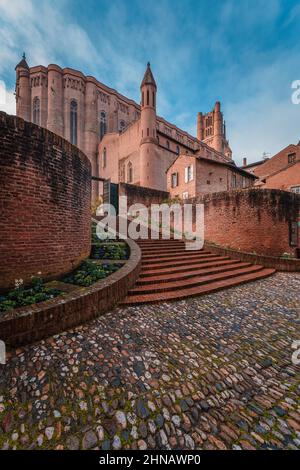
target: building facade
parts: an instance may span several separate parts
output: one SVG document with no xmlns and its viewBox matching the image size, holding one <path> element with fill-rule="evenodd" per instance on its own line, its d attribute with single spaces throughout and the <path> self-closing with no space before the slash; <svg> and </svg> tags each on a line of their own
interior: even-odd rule
<svg viewBox="0 0 300 470">
<path fill-rule="evenodd" d="M 17 116 L 40 125 L 65 138 L 78 147 L 88 156 L 91 162 L 93 176 L 109 179 L 113 182 L 126 182 L 165 191 L 167 187 L 166 171 L 179 154 L 196 155 L 200 150 L 203 156 L 222 161 L 231 161 L 231 152 L 226 136 L 225 127 L 219 101 L 215 106 L 213 111 L 204 116 L 200 113 L 198 117 L 198 136 L 194 137 L 158 116 L 156 112 L 156 104 L 157 86 L 149 62 L 140 88 L 140 105 L 90 76 L 86 76 L 79 71 L 54 65 L 29 67 L 24 56 L 16 68 L 16 86 Z"/>
<path fill-rule="evenodd" d="M 167 188 L 171 198 L 187 199 L 196 197 L 200 194 L 214 193 L 223 191 L 227 191 L 235 189 L 244 189 L 253 186 L 257 176 L 239 168 L 232 163 L 206 158 L 200 155 L 194 156 L 184 155 L 180 155 L 174 162 L 167 171 Z"/>
<path fill-rule="evenodd" d="M 258 178 L 255 185 L 264 188 L 277 189 L 294 192 L 300 195 L 300 141 L 297 145 L 291 144 L 286 147 L 272 157 L 249 165 L 245 164 L 242 168 L 253 173 Z"/>
</svg>

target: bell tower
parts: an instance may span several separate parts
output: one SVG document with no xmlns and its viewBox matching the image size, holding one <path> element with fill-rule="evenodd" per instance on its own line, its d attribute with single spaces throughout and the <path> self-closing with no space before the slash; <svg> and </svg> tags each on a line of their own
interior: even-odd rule
<svg viewBox="0 0 300 470">
<path fill-rule="evenodd" d="M 156 147 L 158 143 L 156 132 L 156 100 L 157 86 L 150 67 L 149 61 L 140 87 L 141 93 L 141 111 L 140 134 L 141 139 L 140 142 L 140 185 L 142 186 L 155 188 L 157 184 L 155 181 L 156 177 L 156 167 L 155 163 L 156 157 Z"/>
</svg>

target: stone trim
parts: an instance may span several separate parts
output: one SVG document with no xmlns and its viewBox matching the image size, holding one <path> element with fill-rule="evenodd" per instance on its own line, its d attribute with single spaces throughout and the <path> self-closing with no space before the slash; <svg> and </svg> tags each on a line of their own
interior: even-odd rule
<svg viewBox="0 0 300 470">
<path fill-rule="evenodd" d="M 216 254 L 223 256 L 229 256 L 230 258 L 237 259 L 244 262 L 250 262 L 254 264 L 258 264 L 268 268 L 273 268 L 279 271 L 296 272 L 300 272 L 300 259 L 292 258 L 285 258 L 269 256 L 265 255 L 261 255 L 254 253 L 250 253 L 236 250 L 222 246 L 220 246 L 208 241 L 205 241 L 204 248 Z"/>
</svg>

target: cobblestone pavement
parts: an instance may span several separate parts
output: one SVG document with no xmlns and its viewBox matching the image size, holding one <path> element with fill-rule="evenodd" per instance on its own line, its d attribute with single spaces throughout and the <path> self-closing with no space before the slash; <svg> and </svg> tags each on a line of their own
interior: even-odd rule
<svg viewBox="0 0 300 470">
<path fill-rule="evenodd" d="M 179 302 L 137 307 L 120 308 L 86 325 L 16 351 L 11 354 L 6 366 L 1 366 L 0 391 L 0 448 L 113 449 L 127 448 L 192 449 L 215 449 L 300 448 L 299 367 L 292 364 L 292 342 L 300 339 L 299 300 L 300 294 L 300 275 L 278 273 L 270 278 L 214 294 Z"/>
</svg>

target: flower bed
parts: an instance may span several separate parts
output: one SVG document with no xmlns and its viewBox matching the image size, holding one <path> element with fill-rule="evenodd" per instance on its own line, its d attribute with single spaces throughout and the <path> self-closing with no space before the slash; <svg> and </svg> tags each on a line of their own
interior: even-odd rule
<svg viewBox="0 0 300 470">
<path fill-rule="evenodd" d="M 63 293 L 58 289 L 45 286 L 41 278 L 34 278 L 30 287 L 24 288 L 21 281 L 16 282 L 16 287 L 12 290 L 6 294 L 0 296 L 0 312 L 5 312 L 16 308 L 30 305 L 38 303 L 47 300 L 52 299 L 57 296 Z"/>
<path fill-rule="evenodd" d="M 82 263 L 74 272 L 62 279 L 63 282 L 86 287 L 90 286 L 96 282 L 100 280 L 105 278 L 119 269 L 123 265 L 118 263 L 110 264 L 98 264 L 92 261 L 88 260 Z"/>
<path fill-rule="evenodd" d="M 96 259 L 98 260 L 102 259 L 113 260 L 124 260 L 128 259 L 128 251 L 125 242 L 102 242 L 92 246 L 91 257 L 92 259 Z"/>
</svg>

